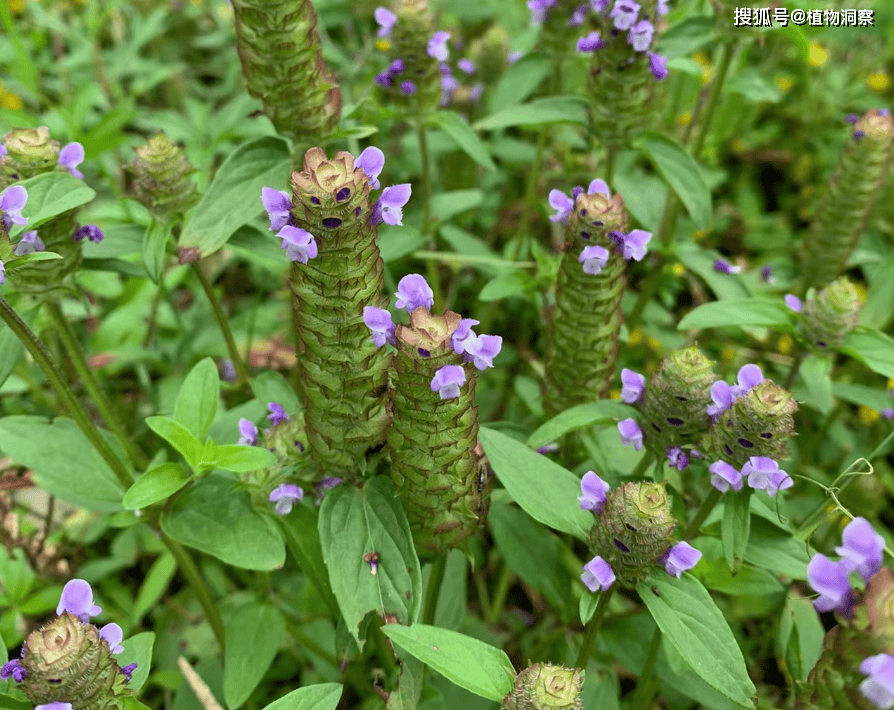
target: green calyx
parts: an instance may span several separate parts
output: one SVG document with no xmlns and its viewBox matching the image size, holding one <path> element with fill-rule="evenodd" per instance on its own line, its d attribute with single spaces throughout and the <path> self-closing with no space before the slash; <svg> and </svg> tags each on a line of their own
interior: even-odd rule
<svg viewBox="0 0 894 710">
<path fill-rule="evenodd" d="M 27 677 L 17 686 L 34 704 L 46 704 L 56 701 L 72 703 L 73 710 L 103 710 L 117 706 L 119 698 L 132 693 L 126 689 L 127 680 L 111 653 L 108 643 L 100 638 L 98 629 L 91 624 L 83 624 L 75 615 L 64 613 L 42 628 L 30 634 L 25 643 L 25 652 L 20 662 L 27 671 Z"/>
<path fill-rule="evenodd" d="M 601 557 L 610 565 L 620 585 L 625 588 L 632 588 L 645 579 L 662 554 L 672 545 L 672 534 L 676 524 L 664 483 L 644 482 L 630 482 L 613 490 L 609 495 L 589 534 L 589 545 L 592 553 Z"/>
<path fill-rule="evenodd" d="M 146 207 L 159 222 L 165 223 L 189 209 L 197 199 L 197 190 L 190 177 L 195 171 L 181 149 L 170 141 L 164 134 L 160 133 L 150 138 L 145 145 L 134 149 L 137 156 L 132 165 L 134 180 L 132 189 L 137 200 Z"/>
<path fill-rule="evenodd" d="M 441 98 L 439 61 L 427 53 L 429 41 L 435 33 L 432 17 L 427 0 L 398 0 L 392 8 L 397 18 L 393 29 L 388 62 L 399 59 L 403 62 L 404 71 L 394 78 L 394 86 L 386 90 L 394 100 L 407 107 L 411 114 L 422 116 L 436 110 Z M 400 86 L 406 81 L 411 81 L 415 87 L 415 91 L 407 96 Z"/>
<path fill-rule="evenodd" d="M 713 363 L 694 345 L 686 349 L 672 352 L 664 359 L 658 372 L 654 374 L 646 384 L 643 398 L 639 407 L 641 415 L 640 421 L 645 434 L 644 441 L 650 449 L 663 457 L 667 448 L 677 446 L 695 445 L 710 426 L 706 410 L 711 403 L 710 388 L 717 378 L 713 370 Z"/>
<path fill-rule="evenodd" d="M 551 664 L 535 663 L 517 674 L 513 690 L 504 698 L 501 710 L 583 710 L 581 695 L 583 683 L 582 672 L 578 669 L 571 669 Z"/>
<path fill-rule="evenodd" d="M 274 481 L 278 482 L 287 477 L 289 481 L 306 487 L 312 485 L 317 481 L 312 467 L 308 466 L 307 439 L 304 429 L 304 415 L 300 410 L 290 415 L 290 419 L 264 431 L 261 445 L 271 451 L 276 458 L 276 463 L 264 471 L 260 484 L 266 492 Z"/>
<path fill-rule="evenodd" d="M 37 175 L 56 170 L 64 171 L 66 169 L 57 165 L 60 148 L 59 142 L 51 139 L 48 127 L 42 126 L 37 128 L 13 129 L 4 135 L 3 144 L 7 150 L 6 155 L 0 157 L 0 192 L 14 182 L 26 180 Z"/>
<path fill-rule="evenodd" d="M 847 278 L 840 278 L 819 291 L 813 298 L 807 299 L 804 307 L 803 316 L 800 321 L 801 331 L 811 346 L 821 351 L 841 346 L 847 334 L 856 327 L 862 307 L 862 301 L 854 285 Z"/>
</svg>

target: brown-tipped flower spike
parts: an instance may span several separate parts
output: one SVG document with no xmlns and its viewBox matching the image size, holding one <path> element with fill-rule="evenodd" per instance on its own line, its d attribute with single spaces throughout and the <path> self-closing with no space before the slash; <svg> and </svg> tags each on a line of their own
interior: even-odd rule
<svg viewBox="0 0 894 710">
<path fill-rule="evenodd" d="M 842 345 L 847 334 L 856 327 L 862 307 L 862 302 L 854 285 L 846 278 L 842 277 L 822 289 L 812 298 L 807 299 L 800 322 L 801 330 L 811 347 L 821 350 L 838 347 Z"/>
<path fill-rule="evenodd" d="M 535 663 L 522 671 L 517 675 L 513 689 L 503 700 L 502 710 L 583 710 L 581 695 L 583 683 L 581 671 L 551 664 Z"/>
</svg>

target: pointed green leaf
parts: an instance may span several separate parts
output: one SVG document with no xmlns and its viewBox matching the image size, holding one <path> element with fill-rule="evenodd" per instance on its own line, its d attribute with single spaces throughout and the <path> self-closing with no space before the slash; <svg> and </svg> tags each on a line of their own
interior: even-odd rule
<svg viewBox="0 0 894 710">
<path fill-rule="evenodd" d="M 153 220 L 148 226 L 144 236 L 142 252 L 143 262 L 147 274 L 154 283 L 158 284 L 162 275 L 167 258 L 166 250 L 173 225 L 169 224 L 165 225 Z"/>
<path fill-rule="evenodd" d="M 27 203 L 22 211 L 22 215 L 28 219 L 28 225 L 15 225 L 10 232 L 13 237 L 24 231 L 37 229 L 41 224 L 58 215 L 87 203 L 94 199 L 96 193 L 84 181 L 63 172 L 49 172 L 18 183 L 28 191 Z"/>
<path fill-rule="evenodd" d="M 780 300 L 774 300 L 750 298 L 737 298 L 706 303 L 693 309 L 682 318 L 677 326 L 678 330 L 700 329 L 729 326 L 751 326 L 776 327 L 789 325 L 791 310 Z"/>
<path fill-rule="evenodd" d="M 496 170 L 496 166 L 491 158 L 486 146 L 463 117 L 452 111 L 439 111 L 435 116 L 438 125 L 458 146 L 478 164 L 490 170 Z"/>
<path fill-rule="evenodd" d="M 124 649 L 116 658 L 118 665 L 122 667 L 136 662 L 137 667 L 133 672 L 131 679 L 128 683 L 128 688 L 135 691 L 139 690 L 148 678 L 151 664 L 152 652 L 156 633 L 150 632 L 144 632 L 135 635 L 121 642 Z"/>
<path fill-rule="evenodd" d="M 173 419 L 181 424 L 199 440 L 203 440 L 209 431 L 218 409 L 220 384 L 218 370 L 212 358 L 206 357 L 195 365 L 185 379 L 182 385 L 174 406 Z"/>
<path fill-rule="evenodd" d="M 338 705 L 344 688 L 338 683 L 327 683 L 308 686 L 293 691 L 266 706 L 263 710 L 335 710 Z"/>
<path fill-rule="evenodd" d="M 535 99 L 528 103 L 505 107 L 477 122 L 472 127 L 476 130 L 492 130 L 514 126 L 551 124 L 556 123 L 575 123 L 586 126 L 587 120 L 587 114 L 584 100 L 574 96 L 549 96 Z"/>
<path fill-rule="evenodd" d="M 708 229 L 712 220 L 712 206 L 711 195 L 698 164 L 687 151 L 674 140 L 656 132 L 646 132 L 639 140 L 637 146 L 643 153 L 653 161 L 667 184 L 677 195 L 699 229 Z"/>
<path fill-rule="evenodd" d="M 500 79 L 489 102 L 489 107 L 492 114 L 511 106 L 521 103 L 538 87 L 554 68 L 553 62 L 546 57 L 530 54 L 522 57 L 516 62 L 508 67 Z"/>
<path fill-rule="evenodd" d="M 810 600 L 797 596 L 795 592 L 790 592 L 782 611 L 776 641 L 777 658 L 781 660 L 780 665 L 791 683 L 796 681 L 807 682 L 809 674 L 821 656 L 825 630 L 817 612 Z"/>
<path fill-rule="evenodd" d="M 301 569 L 320 594 L 335 618 L 340 618 L 340 613 L 338 603 L 333 594 L 329 580 L 329 575 L 324 560 L 318 532 L 318 515 L 316 510 L 303 505 L 296 505 L 289 515 L 274 517 L 283 532 L 287 547 Z"/>
<path fill-rule="evenodd" d="M 123 500 L 124 507 L 129 510 L 141 509 L 164 500 L 182 488 L 192 479 L 192 475 L 185 470 L 181 464 L 168 462 L 153 468 L 140 476 L 126 493 Z"/>
<path fill-rule="evenodd" d="M 600 400 L 596 402 L 574 406 L 562 412 L 546 422 L 530 435 L 526 443 L 528 447 L 535 450 L 545 445 L 556 441 L 565 434 L 571 431 L 603 422 L 635 416 L 636 410 L 632 407 L 621 402 L 613 400 Z"/>
<path fill-rule="evenodd" d="M 824 414 L 828 414 L 834 404 L 831 376 L 833 361 L 833 357 L 815 354 L 809 354 L 801 363 L 799 370 L 800 375 L 806 386 L 813 402 Z"/>
<path fill-rule="evenodd" d="M 405 651 L 398 654 L 401 668 L 397 688 L 389 694 L 386 706 L 388 710 L 416 710 L 421 697 L 424 669 L 423 663 Z"/>
<path fill-rule="evenodd" d="M 226 636 L 230 641 L 225 650 L 223 686 L 225 703 L 234 710 L 243 704 L 261 681 L 279 649 L 285 630 L 285 620 L 281 612 L 272 605 L 252 602 L 238 608 L 226 622 Z"/>
<path fill-rule="evenodd" d="M 146 422 L 150 429 L 170 443 L 175 449 L 183 455 L 191 467 L 195 468 L 201 463 L 204 448 L 202 443 L 185 427 L 175 420 L 162 416 L 147 417 Z"/>
<path fill-rule="evenodd" d="M 894 339 L 876 329 L 862 328 L 848 334 L 841 349 L 859 360 L 875 372 L 889 378 L 894 378 Z"/>
<path fill-rule="evenodd" d="M 262 447 L 235 444 L 233 445 L 216 445 L 214 455 L 214 467 L 238 473 L 244 473 L 258 471 L 273 465 L 276 460 L 275 454 Z"/>
<path fill-rule="evenodd" d="M 750 501 L 752 489 L 745 485 L 741 491 L 735 492 L 731 491 L 724 498 L 724 514 L 721 524 L 721 535 L 724 553 L 730 571 L 733 575 L 737 573 L 742 562 L 747 548 L 750 531 Z"/>
</svg>

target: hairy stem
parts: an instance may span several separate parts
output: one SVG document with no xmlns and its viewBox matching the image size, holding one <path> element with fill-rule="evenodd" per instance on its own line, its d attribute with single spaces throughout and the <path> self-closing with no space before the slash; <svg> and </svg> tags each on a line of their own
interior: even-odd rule
<svg viewBox="0 0 894 710">
<path fill-rule="evenodd" d="M 647 710 L 651 707 L 651 703 L 656 687 L 656 679 L 654 674 L 658 651 L 661 645 L 662 635 L 660 628 L 655 628 L 644 667 L 638 679 L 633 698 L 630 706 L 631 710 Z"/>
<path fill-rule="evenodd" d="M 720 490 L 713 488 L 702 504 L 695 516 L 686 527 L 682 535 L 684 539 L 690 538 L 698 533 L 704 521 L 716 505 L 722 494 Z"/>
<path fill-rule="evenodd" d="M 608 590 L 602 592 L 593 615 L 588 624 L 585 636 L 575 664 L 576 668 L 585 669 L 590 655 L 591 649 L 595 644 L 604 617 L 607 610 L 610 599 L 617 585 L 613 584 Z"/>
<path fill-rule="evenodd" d="M 489 618 L 489 622 L 493 625 L 499 623 L 503 607 L 504 606 L 512 579 L 512 573 L 509 567 L 504 562 L 497 583 L 496 589 L 491 604 L 491 612 Z"/>
</svg>

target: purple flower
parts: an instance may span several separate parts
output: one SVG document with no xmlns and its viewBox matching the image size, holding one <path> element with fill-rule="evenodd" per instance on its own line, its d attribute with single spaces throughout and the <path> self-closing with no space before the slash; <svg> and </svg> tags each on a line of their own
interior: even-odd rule
<svg viewBox="0 0 894 710">
<path fill-rule="evenodd" d="M 600 14 L 604 12 L 609 4 L 609 0 L 590 0 L 591 9 L 595 12 Z"/>
<path fill-rule="evenodd" d="M 689 459 L 688 457 L 681 447 L 677 446 L 666 448 L 666 455 L 670 466 L 681 471 L 686 469 L 689 464 Z"/>
<path fill-rule="evenodd" d="M 647 250 L 646 246 L 652 237 L 652 233 L 642 230 L 636 229 L 622 236 L 622 251 L 623 257 L 627 260 L 633 259 L 640 262 L 644 257 Z"/>
<path fill-rule="evenodd" d="M 471 88 L 469 92 L 469 100 L 474 103 L 478 101 L 481 97 L 484 90 L 484 86 L 482 82 L 476 82 Z"/>
<path fill-rule="evenodd" d="M 643 432 L 636 420 L 632 418 L 629 418 L 618 422 L 618 429 L 621 441 L 625 446 L 632 444 L 637 452 L 643 447 Z"/>
<path fill-rule="evenodd" d="M 728 463 L 723 461 L 717 461 L 708 468 L 712 475 L 711 480 L 711 485 L 716 489 L 722 492 L 726 492 L 731 488 L 736 491 L 740 491 L 742 489 L 744 482 L 743 474 Z"/>
<path fill-rule="evenodd" d="M 531 25 L 540 25 L 544 23 L 546 19 L 548 9 L 554 6 L 557 0 L 528 0 L 527 5 L 531 13 Z"/>
<path fill-rule="evenodd" d="M 852 125 L 856 124 L 859 120 L 859 115 L 852 113 L 845 115 L 845 121 Z"/>
<path fill-rule="evenodd" d="M 462 318 L 451 338 L 451 346 L 458 355 L 463 355 L 465 352 L 465 343 L 468 339 L 476 337 L 476 334 L 471 330 L 472 326 L 479 324 L 479 321 L 469 318 Z"/>
<path fill-rule="evenodd" d="M 638 403 L 642 398 L 644 393 L 645 381 L 644 375 L 635 372 L 624 367 L 621 372 L 621 379 L 622 385 L 621 398 L 625 403 L 632 404 Z"/>
<path fill-rule="evenodd" d="M 8 150 L 3 143 L 0 143 L 0 157 L 1 157 L 5 156 L 8 152 Z"/>
<path fill-rule="evenodd" d="M 17 683 L 21 682 L 27 677 L 28 673 L 27 669 L 23 667 L 18 659 L 7 661 L 0 669 L 0 679 L 6 680 L 11 677 Z"/>
<path fill-rule="evenodd" d="M 656 80 L 663 81 L 668 76 L 669 72 L 667 68 L 667 58 L 659 54 L 652 52 L 648 52 L 649 68 Z"/>
<path fill-rule="evenodd" d="M 269 501 L 276 503 L 275 508 L 275 512 L 280 515 L 286 515 L 290 513 L 293 506 L 296 502 L 300 502 L 303 498 L 303 490 L 296 485 L 284 483 L 275 488 L 269 495 Z"/>
<path fill-rule="evenodd" d="M 541 446 L 537 449 L 536 453 L 544 455 L 557 452 L 559 449 L 559 445 L 556 443 L 552 443 Z"/>
<path fill-rule="evenodd" d="M 466 58 L 458 60 L 457 64 L 458 68 L 466 74 L 469 75 L 473 74 L 476 70 L 475 64 L 470 60 Z"/>
<path fill-rule="evenodd" d="M 273 189 L 269 187 L 263 187 L 261 197 L 262 204 L 268 215 L 270 222 L 270 231 L 276 232 L 288 224 L 290 217 L 290 197 L 286 192 Z"/>
<path fill-rule="evenodd" d="M 286 248 L 288 258 L 292 261 L 297 261 L 303 264 L 307 264 L 309 260 L 316 258 L 318 251 L 317 245 L 314 236 L 309 232 L 301 228 L 288 225 L 280 230 L 276 236 L 282 239 L 281 248 Z"/>
<path fill-rule="evenodd" d="M 870 676 L 862 681 L 859 687 L 860 693 L 880 710 L 890 710 L 894 705 L 894 655 L 883 653 L 863 659 L 859 667 L 860 672 Z"/>
<path fill-rule="evenodd" d="M 711 420 L 715 421 L 720 415 L 731 407 L 735 398 L 732 387 L 726 381 L 717 381 L 712 384 L 710 392 L 712 400 L 714 404 L 708 405 L 706 411 Z"/>
<path fill-rule="evenodd" d="M 398 289 L 395 295 L 397 299 L 395 306 L 400 309 L 404 309 L 411 314 L 415 310 L 422 307 L 429 308 L 433 305 L 434 295 L 432 290 L 422 275 L 418 274 L 407 274 L 398 282 Z"/>
<path fill-rule="evenodd" d="M 395 336 L 395 325 L 392 320 L 390 312 L 384 309 L 369 306 L 365 306 L 363 313 L 363 319 L 365 324 L 371 331 L 371 336 L 376 347 L 381 347 L 387 342 L 393 345 L 397 344 Z"/>
<path fill-rule="evenodd" d="M 283 407 L 279 403 L 273 402 L 268 403 L 268 411 L 271 413 L 266 417 L 271 423 L 271 427 L 276 427 L 278 424 L 289 421 L 289 418 Z"/>
<path fill-rule="evenodd" d="M 57 164 L 66 168 L 71 175 L 79 179 L 83 179 L 84 175 L 76 168 L 84 159 L 84 148 L 79 142 L 72 142 L 62 148 L 59 154 Z"/>
<path fill-rule="evenodd" d="M 565 223 L 572 210 L 574 209 L 574 200 L 559 190 L 555 189 L 550 191 L 548 198 L 549 204 L 553 209 L 557 210 L 555 214 L 550 217 L 550 221 Z"/>
<path fill-rule="evenodd" d="M 1 260 L 0 262 L 0 284 L 3 284 L 5 281 L 5 266 Z"/>
<path fill-rule="evenodd" d="M 393 79 L 391 75 L 386 72 L 381 72 L 374 77 L 374 82 L 378 85 L 383 88 L 391 88 L 393 85 Z"/>
<path fill-rule="evenodd" d="M 786 294 L 784 298 L 785 304 L 792 310 L 798 313 L 802 312 L 803 304 L 801 299 L 796 296 L 792 294 Z"/>
<path fill-rule="evenodd" d="M 31 230 L 23 234 L 20 241 L 16 246 L 13 252 L 15 255 L 20 256 L 46 250 L 44 244 L 36 230 Z"/>
<path fill-rule="evenodd" d="M 842 536 L 842 546 L 835 548 L 837 553 L 843 558 L 851 563 L 852 569 L 856 570 L 866 584 L 881 569 L 882 561 L 882 555 L 885 544 L 882 536 L 875 532 L 870 523 L 864 517 L 856 517 L 844 528 Z"/>
<path fill-rule="evenodd" d="M 607 499 L 607 494 L 610 489 L 609 484 L 601 479 L 594 471 L 588 471 L 583 476 L 581 482 L 581 495 L 578 499 L 582 509 L 589 510 L 598 515 Z"/>
<path fill-rule="evenodd" d="M 609 589 L 616 579 L 615 575 L 609 564 L 601 556 L 596 556 L 584 565 L 584 571 L 581 578 L 586 587 L 592 592 L 596 592 L 598 588 L 604 591 Z"/>
<path fill-rule="evenodd" d="M 415 93 L 417 88 L 414 82 L 408 80 L 401 83 L 401 91 L 404 95 L 409 96 Z"/>
<path fill-rule="evenodd" d="M 465 352 L 464 357 L 464 361 L 471 362 L 479 371 L 483 371 L 489 367 L 493 367 L 493 358 L 497 356 L 501 350 L 502 340 L 502 336 L 492 335 L 471 335 L 463 341 L 462 346 Z"/>
<path fill-rule="evenodd" d="M 85 239 L 95 243 L 99 243 L 103 241 L 104 235 L 101 229 L 97 225 L 88 224 L 79 228 L 72 238 L 73 242 L 79 242 Z"/>
<path fill-rule="evenodd" d="M 438 393 L 441 400 L 445 400 L 459 397 L 460 391 L 460 386 L 465 383 L 465 372 L 461 365 L 445 365 L 437 370 L 430 384 L 431 391 Z"/>
<path fill-rule="evenodd" d="M 580 4 L 574 11 L 568 22 L 568 26 L 571 27 L 579 26 L 583 24 L 586 18 L 589 8 L 587 4 Z"/>
<path fill-rule="evenodd" d="M 237 443 L 243 445 L 247 445 L 252 446 L 256 445 L 258 437 L 258 429 L 251 421 L 245 418 L 240 418 L 238 425 L 238 428 L 241 436 Z"/>
<path fill-rule="evenodd" d="M 669 10 L 668 5 L 669 0 L 658 0 L 656 10 L 657 15 L 663 16 L 668 14 Z"/>
<path fill-rule="evenodd" d="M 776 283 L 776 279 L 772 276 L 772 268 L 769 264 L 764 266 L 761 270 L 761 277 L 764 282 L 770 284 Z"/>
<path fill-rule="evenodd" d="M 88 623 L 91 616 L 95 616 L 101 613 L 101 608 L 93 603 L 93 592 L 89 583 L 81 579 L 72 579 L 64 586 L 60 600 L 56 610 L 57 615 L 67 612 L 76 615 L 82 623 Z"/>
<path fill-rule="evenodd" d="M 888 420 L 894 420 L 894 408 L 885 408 L 879 411 L 880 416 Z"/>
<path fill-rule="evenodd" d="M 326 491 L 330 490 L 343 481 L 345 479 L 333 476 L 326 476 L 321 481 L 316 484 L 316 496 L 315 505 L 319 505 Z"/>
<path fill-rule="evenodd" d="M 852 136 L 855 142 L 860 140 L 865 137 L 866 133 L 862 130 L 857 130 L 853 132 Z"/>
<path fill-rule="evenodd" d="M 67 702 L 59 701 L 55 701 L 48 703 L 35 706 L 35 710 L 72 710 L 73 707 L 71 703 Z"/>
<path fill-rule="evenodd" d="M 724 259 L 720 258 L 715 260 L 713 263 L 714 270 L 721 273 L 730 274 L 737 274 L 741 272 L 741 267 L 732 265 L 731 263 Z"/>
<path fill-rule="evenodd" d="M 100 638 L 104 639 L 108 644 L 112 654 L 117 654 L 123 651 L 124 647 L 120 645 L 123 638 L 123 632 L 120 626 L 115 623 L 109 623 L 100 628 L 99 633 Z"/>
<path fill-rule="evenodd" d="M 640 5 L 632 0 L 616 0 L 613 8 L 608 17 L 613 19 L 615 28 L 622 31 L 629 30 L 635 22 L 641 7 Z"/>
<path fill-rule="evenodd" d="M 8 232 L 13 224 L 20 225 L 27 225 L 28 219 L 21 216 L 21 210 L 27 202 L 28 198 L 28 193 L 24 187 L 18 185 L 14 185 L 9 187 L 0 194 L 0 209 L 2 221 L 5 228 Z"/>
<path fill-rule="evenodd" d="M 137 663 L 132 663 L 125 666 L 121 667 L 121 671 L 125 676 L 128 683 L 132 678 L 133 672 L 137 669 L 138 665 Z"/>
<path fill-rule="evenodd" d="M 507 56 L 507 60 L 509 64 L 513 64 L 519 60 L 523 55 L 523 53 L 519 51 L 512 51 Z"/>
<path fill-rule="evenodd" d="M 654 34 L 654 26 L 647 20 L 643 19 L 632 27 L 628 35 L 628 43 L 631 44 L 636 52 L 643 52 L 647 51 L 652 41 Z"/>
<path fill-rule="evenodd" d="M 371 188 L 374 189 L 379 189 L 379 185 L 378 177 L 382 170 L 384 165 L 384 154 L 378 147 L 370 146 L 363 150 L 355 162 L 355 169 L 360 168 L 367 177 Z M 399 60 L 395 60 L 392 66 Z"/>
<path fill-rule="evenodd" d="M 702 553 L 685 542 L 678 542 L 664 553 L 658 560 L 659 564 L 664 564 L 666 572 L 670 575 L 680 578 L 682 572 L 692 569 L 702 557 Z"/>
<path fill-rule="evenodd" d="M 403 60 L 399 58 L 397 58 L 392 61 L 387 70 L 388 74 L 393 77 L 398 76 L 404 72 L 405 66 Z M 384 162 L 384 157 L 382 159 Z"/>
<path fill-rule="evenodd" d="M 377 7 L 374 12 L 374 18 L 379 27 L 377 34 L 380 37 L 390 38 L 392 34 L 393 28 L 396 23 L 397 19 L 396 15 L 388 9 L 383 7 Z"/>
<path fill-rule="evenodd" d="M 741 473 L 743 477 L 747 477 L 748 486 L 754 489 L 766 491 L 771 497 L 775 495 L 777 491 L 787 489 L 793 485 L 793 479 L 783 470 L 779 469 L 778 463 L 769 457 L 758 456 L 749 458 L 742 468 Z"/>
<path fill-rule="evenodd" d="M 610 198 L 610 191 L 606 182 L 601 179 L 593 179 L 588 187 L 587 194 L 592 195 L 598 193 L 604 195 L 607 199 Z"/>
<path fill-rule="evenodd" d="M 429 41 L 427 47 L 427 54 L 441 62 L 447 61 L 449 55 L 449 50 L 447 45 L 447 41 L 450 37 L 449 33 L 444 31 L 440 31 L 435 33 Z"/>
<path fill-rule="evenodd" d="M 576 44 L 576 51 L 580 53 L 589 53 L 594 52 L 604 47 L 605 43 L 601 38 L 598 31 L 594 31 L 586 36 L 579 38 Z"/>
<path fill-rule="evenodd" d="M 749 363 L 741 367 L 737 374 L 737 384 L 732 386 L 732 394 L 737 397 L 744 395 L 754 387 L 764 381 L 764 377 L 761 370 L 757 365 Z"/>
<path fill-rule="evenodd" d="M 370 224 L 374 226 L 382 222 L 393 226 L 402 224 L 402 208 L 408 201 L 411 195 L 411 186 L 408 182 L 388 187 L 383 190 L 370 218 Z"/>
<path fill-rule="evenodd" d="M 237 374 L 232 360 L 228 359 L 222 359 L 219 364 L 221 379 L 226 382 L 234 382 L 237 378 Z"/>
<path fill-rule="evenodd" d="M 578 260 L 583 266 L 584 273 L 591 275 L 597 275 L 602 271 L 606 264 L 609 257 L 609 251 L 602 246 L 592 245 L 584 248 L 579 256 Z"/>
<path fill-rule="evenodd" d="M 821 553 L 816 553 L 807 565 L 807 577 L 809 585 L 821 595 L 812 602 L 817 611 L 824 612 L 835 610 L 844 615 L 849 616 L 854 600 L 854 595 L 849 582 L 850 566 L 846 560 L 834 562 Z"/>
</svg>

